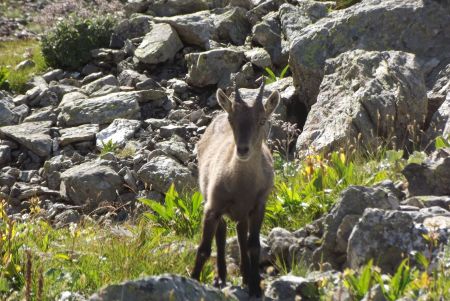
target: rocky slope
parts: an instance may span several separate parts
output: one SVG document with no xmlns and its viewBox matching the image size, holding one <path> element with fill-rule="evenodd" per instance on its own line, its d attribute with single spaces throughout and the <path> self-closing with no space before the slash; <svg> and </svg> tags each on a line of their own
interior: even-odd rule
<svg viewBox="0 0 450 301">
<path fill-rule="evenodd" d="M 333 2 L 265 0 L 227 1 L 131 1 L 126 6 L 128 17 L 119 24 L 111 38 L 110 48 L 93 50 L 91 62 L 79 71 L 52 70 L 32 79 L 25 95 L 12 95 L 0 90 L 0 198 L 10 199 L 8 212 L 20 219 L 20 211 L 27 208 L 26 199 L 36 195 L 43 200 L 50 219 L 61 225 L 79 220 L 81 213 L 87 213 L 104 204 L 133 204 L 137 197 L 161 198 L 172 182 L 181 187 L 196 187 L 195 143 L 218 110 L 214 92 L 219 86 L 231 93 L 233 85 L 238 85 L 245 97 L 256 96 L 256 80 L 264 73 L 263 68 L 281 69 L 288 63 L 293 75 L 266 86 L 268 92 L 277 89 L 281 92 L 282 102 L 273 121 L 271 140 L 286 138 L 281 126 L 286 121 L 297 123 L 303 130 L 297 140 L 295 152 L 304 155 L 310 151 L 332 151 L 352 144 L 374 149 L 387 139 L 395 146 L 409 149 L 418 144 L 429 146 L 435 137 L 450 134 L 450 5 L 449 1 L 395 0 L 367 0 L 343 10 L 333 11 Z M 450 228 L 450 160 L 449 150 L 439 150 L 422 164 L 411 164 L 403 171 L 409 183 L 409 190 L 403 192 L 390 181 L 374 187 L 349 187 L 329 214 L 309 227 L 292 233 L 283 229 L 273 229 L 268 238 L 265 257 L 306 258 L 313 266 L 326 262 L 336 270 L 346 266 L 357 268 L 386 250 L 379 266 L 389 273 L 396 268 L 403 254 L 415 251 L 430 252 L 421 234 L 438 231 L 440 242 L 445 242 Z M 110 287 L 93 296 L 91 300 L 118 300 L 118 292 L 129 291 L 134 300 L 158 298 L 166 286 L 188 290 L 194 298 L 216 299 L 219 293 L 177 276 L 162 276 Z M 298 294 L 305 298 L 310 286 L 317 288 L 315 279 L 287 277 L 271 283 L 266 292 L 267 299 L 292 300 Z M 124 151 L 98 154 L 109 145 Z M 126 210 L 115 218 L 126 219 Z"/>
</svg>

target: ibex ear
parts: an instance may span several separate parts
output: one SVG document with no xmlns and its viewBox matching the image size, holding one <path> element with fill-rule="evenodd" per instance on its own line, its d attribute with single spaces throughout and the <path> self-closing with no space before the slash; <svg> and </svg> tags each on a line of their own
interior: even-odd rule
<svg viewBox="0 0 450 301">
<path fill-rule="evenodd" d="M 279 92 L 275 90 L 275 91 L 272 92 L 264 104 L 264 107 L 267 118 L 268 117 L 274 112 L 278 105 L 280 101 L 280 97 Z"/>
<path fill-rule="evenodd" d="M 219 104 L 227 113 L 231 113 L 232 109 L 232 103 L 231 101 L 226 95 L 223 91 L 223 90 L 219 88 L 217 91 L 216 96 L 217 100 Z"/>
</svg>

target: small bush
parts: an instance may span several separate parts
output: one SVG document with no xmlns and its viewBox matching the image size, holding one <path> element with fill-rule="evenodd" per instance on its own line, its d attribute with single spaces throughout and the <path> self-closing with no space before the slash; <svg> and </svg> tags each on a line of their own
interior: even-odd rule
<svg viewBox="0 0 450 301">
<path fill-rule="evenodd" d="M 43 36 L 41 43 L 42 52 L 47 63 L 51 66 L 57 68 L 76 69 L 89 62 L 91 56 L 90 51 L 94 49 L 108 46 L 111 34 L 116 23 L 116 21 L 110 16 L 99 18 L 85 19 L 74 16 L 58 23 L 55 28 Z"/>
<path fill-rule="evenodd" d="M 138 200 L 152 210 L 144 213 L 144 216 L 154 223 L 155 226 L 162 229 L 167 232 L 174 231 L 177 235 L 186 236 L 190 238 L 199 232 L 202 218 L 203 207 L 201 194 L 197 191 L 189 198 L 188 196 L 180 197 L 173 184 L 172 184 L 165 196 L 165 200 L 163 204 L 159 203 L 158 201 L 142 198 Z"/>
</svg>

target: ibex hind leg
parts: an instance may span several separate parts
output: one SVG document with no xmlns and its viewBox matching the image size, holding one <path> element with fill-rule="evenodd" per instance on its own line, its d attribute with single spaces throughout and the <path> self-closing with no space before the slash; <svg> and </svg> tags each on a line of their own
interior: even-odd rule
<svg viewBox="0 0 450 301">
<path fill-rule="evenodd" d="M 201 272 L 206 261 L 210 257 L 212 244 L 212 241 L 218 225 L 220 217 L 212 211 L 210 210 L 206 211 L 204 217 L 202 239 L 198 248 L 196 256 L 194 268 L 191 275 L 193 279 L 199 280 Z"/>
<path fill-rule="evenodd" d="M 225 255 L 226 238 L 226 234 L 227 228 L 225 220 L 222 218 L 220 218 L 217 228 L 215 237 L 217 249 L 217 264 L 218 276 L 215 278 L 214 285 L 216 287 L 222 288 L 226 286 L 226 279 L 227 275 Z"/>
</svg>

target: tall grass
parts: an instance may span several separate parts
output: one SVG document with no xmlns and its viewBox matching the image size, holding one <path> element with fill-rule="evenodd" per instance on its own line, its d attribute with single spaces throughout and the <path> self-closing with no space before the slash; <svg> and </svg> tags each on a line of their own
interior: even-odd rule
<svg viewBox="0 0 450 301">
<path fill-rule="evenodd" d="M 9 89 L 18 93 L 22 93 L 25 92 L 25 84 L 32 76 L 45 70 L 47 67 L 39 46 L 39 42 L 35 40 L 16 40 L 12 41 L 6 41 L 0 42 L 0 67 L 7 70 L 6 80 L 8 81 Z M 30 59 L 35 63 L 34 67 L 27 68 L 23 70 L 15 71 L 15 67 L 22 61 L 26 59 Z"/>
</svg>

